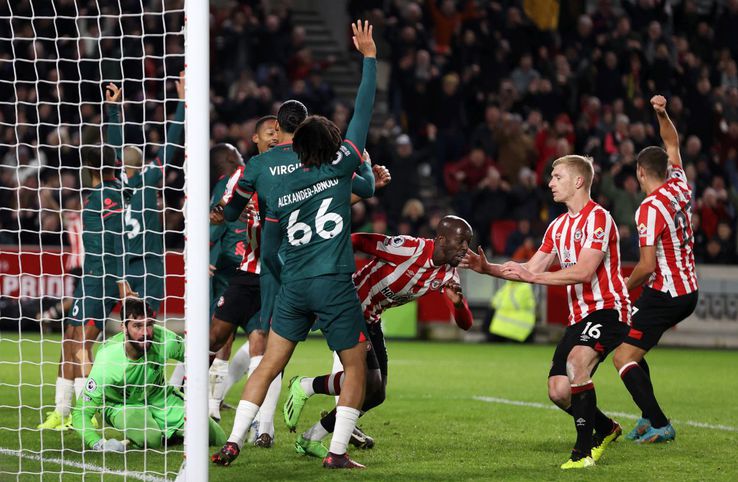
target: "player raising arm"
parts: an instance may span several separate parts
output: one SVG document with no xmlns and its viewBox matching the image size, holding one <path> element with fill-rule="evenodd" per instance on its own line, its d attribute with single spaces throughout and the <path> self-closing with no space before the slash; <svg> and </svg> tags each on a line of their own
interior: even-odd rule
<svg viewBox="0 0 738 482">
<path fill-rule="evenodd" d="M 615 351 L 613 361 L 627 389 L 642 412 L 642 417 L 626 438 L 643 443 L 665 442 L 675 439 L 675 432 L 657 402 L 644 355 L 656 345 L 665 331 L 682 321 L 694 311 L 698 300 L 698 287 L 693 250 L 693 237 L 691 219 L 692 195 L 681 161 L 678 134 L 666 111 L 666 99 L 658 94 L 651 99 L 660 127 L 660 133 L 666 149 L 654 146 L 643 149 L 637 156 L 637 176 L 642 189 L 647 195 L 635 215 L 639 235 L 640 259 L 627 282 L 629 290 L 646 284 L 633 309 L 632 326 L 622 345 Z"/>
<path fill-rule="evenodd" d="M 541 246 L 528 263 L 521 264 L 510 262 L 500 265 L 488 263 L 481 249 L 478 255 L 469 250 L 461 266 L 489 275 L 532 283 L 567 286 L 569 310 L 569 325 L 554 354 L 548 382 L 549 398 L 574 418 L 577 438 L 570 460 L 562 465 L 562 469 L 582 468 L 594 465 L 608 444 L 619 436 L 622 431 L 619 425 L 601 412 L 596 405 L 596 396 L 591 377 L 598 364 L 620 343 L 627 327 L 630 305 L 624 281 L 620 273 L 619 240 L 617 228 L 609 213 L 591 199 L 590 190 L 594 172 L 591 159 L 576 155 L 568 155 L 554 161 L 550 184 L 554 201 L 566 204 L 568 212 L 557 217 L 548 227 Z M 557 256 L 562 270 L 554 272 L 545 271 Z"/>
<path fill-rule="evenodd" d="M 362 467 L 347 457 L 346 448 L 363 403 L 366 365 L 366 336 L 361 308 L 351 277 L 355 269 L 349 234 L 351 181 L 354 172 L 360 165 L 374 101 L 376 78 L 376 49 L 372 36 L 372 28 L 367 23 L 352 24 L 355 46 L 364 56 L 362 80 L 358 90 L 354 114 L 348 128 L 346 140 L 342 142 L 338 128 L 327 119 L 315 115 L 304 120 L 294 134 L 292 148 L 302 166 L 286 175 L 262 198 L 266 203 L 267 215 L 262 234 L 262 251 L 264 264 L 281 283 L 280 293 L 273 311 L 271 329 L 264 358 L 247 382 L 228 443 L 211 458 L 218 465 L 229 465 L 238 455 L 248 429 L 257 412 L 271 382 L 285 367 L 297 343 L 305 339 L 316 318 L 331 348 L 339 353 L 345 367 L 346 377 L 337 412 L 336 428 L 331 445 L 331 452 L 324 460 L 324 467 L 349 468 Z M 282 244 L 284 267 L 279 266 L 278 254 Z"/>
</svg>

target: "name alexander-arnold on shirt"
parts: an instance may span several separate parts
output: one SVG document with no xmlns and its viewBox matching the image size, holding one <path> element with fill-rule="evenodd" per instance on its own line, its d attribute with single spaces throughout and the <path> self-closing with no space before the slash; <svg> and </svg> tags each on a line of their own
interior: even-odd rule
<svg viewBox="0 0 738 482">
<path fill-rule="evenodd" d="M 278 207 L 280 208 L 294 203 L 303 201 L 327 189 L 337 186 L 340 181 L 336 177 L 318 182 L 304 189 L 278 197 Z"/>
</svg>

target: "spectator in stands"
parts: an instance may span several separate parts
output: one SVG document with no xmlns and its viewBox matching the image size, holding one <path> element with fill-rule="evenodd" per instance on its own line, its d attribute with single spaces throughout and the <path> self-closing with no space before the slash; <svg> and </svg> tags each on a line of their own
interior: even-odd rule
<svg viewBox="0 0 738 482">
<path fill-rule="evenodd" d="M 643 192 L 639 191 L 639 185 L 632 165 L 625 171 L 623 164 L 615 163 L 609 172 L 605 173 L 602 177 L 600 185 L 600 192 L 607 198 L 610 212 L 615 222 L 619 226 L 628 226 L 631 230 L 631 232 L 635 232 L 635 221 L 634 214 L 639 207 L 645 196 Z M 622 173 L 622 187 L 616 186 L 615 177 Z"/>
<path fill-rule="evenodd" d="M 530 166 L 534 159 L 536 153 L 533 141 L 522 129 L 522 118 L 517 114 L 507 114 L 504 118 L 502 126 L 495 133 L 495 140 L 498 145 L 498 152 L 497 165 L 502 175 L 511 182 L 517 182 L 519 172 L 523 167 Z"/>
</svg>

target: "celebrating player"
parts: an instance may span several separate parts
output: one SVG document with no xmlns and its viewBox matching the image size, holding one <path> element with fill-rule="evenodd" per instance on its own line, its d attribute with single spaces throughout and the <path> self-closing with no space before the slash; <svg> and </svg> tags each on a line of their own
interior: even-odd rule
<svg viewBox="0 0 738 482">
<path fill-rule="evenodd" d="M 81 434 L 86 447 L 99 451 L 121 452 L 125 450 L 124 443 L 115 439 L 104 440 L 93 426 L 93 417 L 99 410 L 110 425 L 121 431 L 134 447 L 154 449 L 162 447 L 165 442 L 174 443 L 182 440 L 184 429 L 184 402 L 181 392 L 165 383 L 166 360 L 173 359 L 182 361 L 184 357 L 184 340 L 171 331 L 155 324 L 153 313 L 143 301 L 136 298 L 126 298 L 121 311 L 122 332 L 112 337 L 98 350 L 96 359 L 78 404 L 73 411 L 73 427 Z M 211 443 L 218 445 L 225 441 L 225 433 L 215 421 L 209 418 L 209 438 Z"/>
<path fill-rule="evenodd" d="M 645 148 L 637 155 L 637 177 L 646 196 L 635 215 L 639 235 L 640 259 L 627 281 L 627 288 L 632 290 L 646 283 L 641 296 L 635 303 L 630 330 L 622 345 L 615 351 L 613 361 L 627 389 L 642 412 L 642 417 L 626 438 L 643 443 L 665 442 L 675 439 L 675 431 L 657 402 L 644 355 L 656 345 L 665 331 L 682 321 L 694 311 L 698 300 L 698 288 L 693 251 L 693 236 L 691 220 L 692 195 L 681 161 L 678 134 L 666 111 L 666 99 L 658 94 L 650 100 L 657 115 L 661 134 L 666 150 L 655 146 Z"/>
<path fill-rule="evenodd" d="M 568 211 L 558 217 L 549 225 L 540 248 L 526 264 L 510 262 L 500 265 L 488 263 L 481 248 L 478 255 L 469 250 L 461 267 L 467 267 L 481 273 L 512 280 L 549 285 L 567 285 L 569 312 L 569 325 L 554 354 L 548 382 L 549 398 L 573 417 L 578 436 L 570 459 L 562 465 L 562 469 L 584 468 L 594 465 L 609 444 L 623 432 L 619 425 L 601 412 L 596 405 L 596 396 L 591 377 L 598 364 L 622 341 L 629 320 L 630 302 L 620 270 L 619 237 L 617 228 L 609 213 L 591 199 L 590 192 L 593 175 L 592 159 L 576 155 L 568 155 L 554 161 L 550 186 L 555 201 L 566 204 Z M 562 270 L 554 272 L 546 271 L 557 256 Z"/>
<path fill-rule="evenodd" d="M 211 458 L 215 464 L 229 465 L 238 455 L 248 428 L 255 416 L 274 377 L 284 369 L 297 343 L 305 339 L 316 318 L 332 349 L 338 351 L 344 365 L 346 375 L 337 412 L 336 428 L 329 453 L 322 465 L 332 468 L 354 468 L 363 466 L 352 461 L 345 452 L 363 402 L 366 364 L 366 337 L 361 307 L 350 277 L 354 270 L 354 262 L 349 240 L 351 177 L 361 162 L 373 105 L 376 79 L 376 49 L 372 36 L 372 29 L 367 22 L 352 24 L 355 46 L 364 56 L 364 65 L 353 117 L 348 128 L 346 140 L 342 143 L 338 128 L 325 118 L 313 116 L 306 119 L 295 132 L 292 146 L 278 146 L 274 149 L 292 158 L 296 155 L 303 167 L 286 175 L 266 193 L 267 222 L 262 233 L 263 259 L 268 268 L 281 282 L 264 359 L 247 382 L 228 443 Z M 281 256 L 285 262 L 282 268 L 278 262 L 278 252 L 284 238 L 286 242 Z"/>
<path fill-rule="evenodd" d="M 70 413 L 73 395 L 81 393 L 92 363 L 92 344 L 99 334 L 105 320 L 117 302 L 132 292 L 124 277 L 125 264 L 122 186 L 116 175 L 116 158 L 114 150 L 108 146 L 84 146 L 81 151 L 83 165 L 89 171 L 93 187 L 85 200 L 82 216 L 84 231 L 82 236 L 85 255 L 82 279 L 76 286 L 74 295 L 75 301 L 64 327 L 61 356 L 55 394 L 55 409 L 38 428 L 64 430 L 71 424 Z"/>
<path fill-rule="evenodd" d="M 437 236 L 433 239 L 425 239 L 402 236 L 391 237 L 380 234 L 356 233 L 351 236 L 354 251 L 362 252 L 372 256 L 371 261 L 352 276 L 361 304 L 369 335 L 370 348 L 367 354 L 367 377 L 366 396 L 361 410 L 362 414 L 381 404 L 385 398 L 388 369 L 387 353 L 381 326 L 381 314 L 386 309 L 402 305 L 433 291 L 443 290 L 453 307 L 456 323 L 466 331 L 472 326 L 472 314 L 462 294 L 456 267 L 462 260 L 467 250 L 473 234 L 471 226 L 464 220 L 455 216 L 446 216 L 439 222 Z M 340 395 L 344 374 L 343 370 L 313 378 L 295 376 L 290 383 L 290 393 L 284 407 L 284 416 L 289 429 L 294 430 L 307 399 L 315 394 Z M 297 452 L 323 458 L 328 455 L 328 450 L 320 442 L 328 433 L 333 433 L 336 422 L 336 408 L 297 438 L 296 445 Z M 356 445 L 361 445 L 361 435 L 365 444 L 372 439 L 362 434 L 352 437 L 352 443 L 356 438 Z"/>
</svg>

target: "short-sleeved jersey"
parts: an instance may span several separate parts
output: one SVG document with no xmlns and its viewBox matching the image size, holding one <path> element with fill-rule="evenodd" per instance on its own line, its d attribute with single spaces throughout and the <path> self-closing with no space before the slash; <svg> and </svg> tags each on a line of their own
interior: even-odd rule
<svg viewBox="0 0 738 482">
<path fill-rule="evenodd" d="M 345 140 L 341 145 L 334 161 L 317 167 L 301 168 L 283 177 L 280 182 L 272 186 L 266 197 L 267 209 L 266 222 L 279 222 L 282 235 L 280 254 L 284 263 L 281 274 L 282 282 L 310 278 L 328 274 L 354 273 L 355 267 L 350 238 L 351 212 L 350 203 L 353 173 L 362 160 L 361 154 L 351 141 Z"/>
<path fill-rule="evenodd" d="M 82 217 L 83 231 L 82 238 L 85 255 L 84 264 L 84 275 L 89 276 L 95 276 L 101 278 L 108 276 L 122 278 L 125 253 L 124 246 L 124 236 L 125 230 L 123 220 L 124 203 L 122 193 L 122 184 L 116 179 L 108 179 L 93 188 L 84 201 Z M 117 296 L 117 293 L 105 293 L 105 296 Z"/>
<path fill-rule="evenodd" d="M 584 283 L 567 286 L 569 313 L 569 324 L 576 324 L 594 311 L 608 309 L 617 310 L 621 322 L 630 322 L 630 303 L 626 286 L 621 274 L 618 230 L 609 212 L 592 200 L 575 216 L 567 212 L 557 217 L 549 226 L 546 232 L 540 249 L 545 253 L 556 253 L 562 269 L 575 265 L 583 249 L 587 248 L 604 251 L 604 258 L 589 281 Z"/>
<path fill-rule="evenodd" d="M 152 256 L 163 256 L 164 248 L 162 220 L 159 199 L 162 191 L 161 182 L 164 172 L 164 166 L 161 159 L 158 157 L 146 165 L 141 172 L 128 179 L 126 183 L 128 198 L 125 208 L 126 242 L 126 250 L 129 257 Z"/>
<path fill-rule="evenodd" d="M 680 166 L 674 165 L 670 170 L 668 180 L 658 188 L 642 202 L 635 215 L 640 246 L 655 246 L 657 264 L 654 272 L 648 281 L 648 287 L 667 293 L 674 297 L 689 294 L 698 289 L 693 250 L 693 234 L 691 221 L 692 209 L 692 192 L 687 182 L 685 173 Z"/>
<path fill-rule="evenodd" d="M 162 407 L 168 393 L 175 389 L 167 384 L 166 373 L 166 362 L 170 359 L 184 361 L 184 339 L 166 328 L 156 325 L 154 327 L 152 344 L 147 353 L 138 360 L 131 360 L 125 353 L 125 335 L 121 332 L 107 340 L 97 352 L 93 366 L 77 405 L 74 415 L 74 427 L 82 430 L 84 439 L 90 446 L 101 437 L 92 428 L 92 423 L 87 423 L 98 410 L 125 405 L 149 405 Z"/>
<path fill-rule="evenodd" d="M 371 255 L 373 259 L 361 269 L 354 274 L 353 278 L 367 323 L 374 323 L 380 321 L 381 313 L 386 309 L 404 304 L 433 291 L 439 291 L 451 281 L 459 282 L 459 276 L 456 268 L 446 265 L 436 266 L 432 260 L 435 243 L 432 239 L 415 238 L 407 236 L 399 236 L 391 237 L 379 234 L 367 233 L 355 233 L 350 236 L 355 250 Z"/>
<path fill-rule="evenodd" d="M 246 252 L 249 249 L 251 228 L 254 223 L 254 219 L 244 223 L 240 218 L 232 222 L 225 221 L 222 225 L 211 225 L 211 246 L 215 243 L 219 243 L 219 258 L 210 262 L 218 267 L 242 266 L 244 258 L 247 257 Z M 221 177 L 214 187 L 211 199 L 211 209 L 223 200 L 227 203 L 232 195 L 234 187 L 242 175 L 244 167 L 240 167 L 229 177 Z M 259 274 L 257 266 L 253 272 Z"/>
<path fill-rule="evenodd" d="M 255 214 L 244 223 L 240 220 L 236 221 L 237 225 L 233 230 L 236 251 L 238 258 L 239 269 L 245 272 L 257 274 L 261 273 L 260 252 L 259 247 L 261 236 L 261 221 L 260 208 L 257 194 L 253 193 L 250 201 L 254 206 Z M 221 194 L 220 199 L 224 204 L 228 203 L 234 194 L 236 185 L 243 176 L 245 168 L 241 167 L 228 179 L 225 188 Z"/>
</svg>

